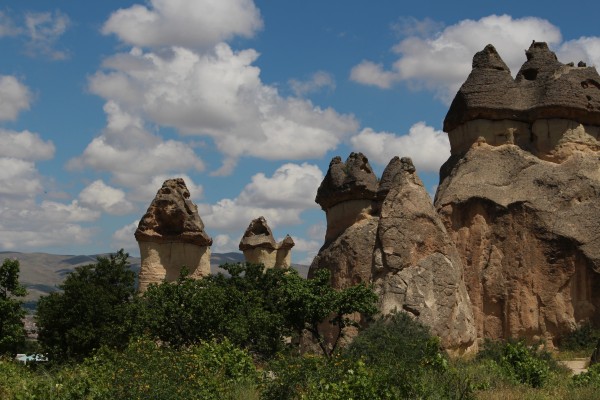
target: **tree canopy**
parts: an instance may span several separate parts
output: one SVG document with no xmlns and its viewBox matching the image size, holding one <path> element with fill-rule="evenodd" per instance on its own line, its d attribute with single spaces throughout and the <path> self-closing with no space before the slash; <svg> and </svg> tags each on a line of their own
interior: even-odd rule
<svg viewBox="0 0 600 400">
<path fill-rule="evenodd" d="M 5 259 L 0 267 L 0 355 L 5 354 L 15 354 L 25 341 L 25 331 L 22 320 L 25 315 L 25 311 L 22 307 L 22 302 L 19 298 L 24 297 L 26 293 L 25 287 L 19 283 L 19 261 L 15 259 Z"/>
</svg>

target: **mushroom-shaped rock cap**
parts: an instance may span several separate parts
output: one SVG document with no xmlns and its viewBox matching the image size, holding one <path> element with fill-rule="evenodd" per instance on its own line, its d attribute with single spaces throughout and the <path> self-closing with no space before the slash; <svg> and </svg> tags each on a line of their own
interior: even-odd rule
<svg viewBox="0 0 600 400">
<path fill-rule="evenodd" d="M 239 244 L 239 250 L 242 251 L 252 249 L 259 247 L 270 249 L 276 249 L 277 246 L 270 228 L 267 223 L 265 218 L 261 216 L 261 217 L 252 220 L 245 232 Z"/>
<path fill-rule="evenodd" d="M 508 119 L 531 123 L 538 119 L 560 118 L 573 120 L 585 124 L 600 125 L 600 77 L 594 67 L 576 67 L 571 64 L 562 64 L 544 42 L 534 42 L 526 52 L 527 59 L 514 80 L 509 70 L 492 45 L 488 45 L 474 56 L 472 71 L 456 95 L 444 120 L 444 131 L 449 132 L 465 122 L 477 119 L 499 120 Z"/>
<path fill-rule="evenodd" d="M 195 244 L 201 246 L 208 246 L 212 245 L 212 239 L 204 232 L 204 225 L 197 211 L 197 207 L 190 199 L 190 194 L 183 179 L 178 178 L 165 181 L 150 205 L 146 213 L 142 218 L 135 233 L 136 241 L 153 241 L 157 242 L 176 241 Z"/>
<path fill-rule="evenodd" d="M 328 171 L 318 190 L 315 201 L 325 210 L 343 201 L 361 199 L 375 199 L 377 191 L 378 183 L 377 179 L 368 161 L 367 157 L 360 153 L 352 152 L 344 164 L 339 157 L 334 157 L 330 163 Z"/>
</svg>

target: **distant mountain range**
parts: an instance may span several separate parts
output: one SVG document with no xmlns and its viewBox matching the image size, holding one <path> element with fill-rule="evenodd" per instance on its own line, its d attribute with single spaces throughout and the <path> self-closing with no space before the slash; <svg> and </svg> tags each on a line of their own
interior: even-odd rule
<svg viewBox="0 0 600 400">
<path fill-rule="evenodd" d="M 28 293 L 25 299 L 27 308 L 34 309 L 39 297 L 57 290 L 57 286 L 62 283 L 66 276 L 79 266 L 96 263 L 98 256 L 104 256 L 108 254 L 90 255 L 59 255 L 44 253 L 26 253 L 2 251 L 0 255 L 0 263 L 6 258 L 16 258 L 20 264 L 20 282 L 26 286 Z M 225 272 L 218 266 L 228 263 L 244 262 L 243 253 L 231 252 L 229 253 L 211 253 L 211 273 Z M 137 257 L 129 257 L 131 268 L 137 274 L 140 269 L 141 258 Z M 306 277 L 308 272 L 308 266 L 294 264 L 293 267 L 299 271 L 300 275 Z"/>
</svg>

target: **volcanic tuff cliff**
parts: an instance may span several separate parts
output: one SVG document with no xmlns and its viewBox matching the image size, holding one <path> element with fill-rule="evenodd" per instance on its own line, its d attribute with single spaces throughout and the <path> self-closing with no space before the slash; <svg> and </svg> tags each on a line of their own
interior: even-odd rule
<svg viewBox="0 0 600 400">
<path fill-rule="evenodd" d="M 309 277 L 318 269 L 327 268 L 331 271 L 333 287 L 343 288 L 362 282 L 372 282 L 380 296 L 379 309 L 385 313 L 395 310 L 408 312 L 431 328 L 433 333 L 441 337 L 443 345 L 449 350 L 459 352 L 472 348 L 476 337 L 471 306 L 463 280 L 461 259 L 436 212 L 426 191 L 417 175 L 410 159 L 396 157 L 390 161 L 379 182 L 366 158 L 362 153 L 351 153 L 345 163 L 338 157 L 334 158 L 315 198 L 327 215 L 327 230 L 324 245 L 310 267 Z"/>
<path fill-rule="evenodd" d="M 188 268 L 189 276 L 193 278 L 201 277 L 210 274 L 210 247 L 213 240 L 204 232 L 204 225 L 197 211 L 197 207 L 190 199 L 190 194 L 182 178 L 166 180 L 158 191 L 147 211 L 140 221 L 135 236 L 140 248 L 141 260 L 141 267 L 139 275 L 139 290 L 144 291 L 149 284 L 176 280 L 179 276 L 183 266 Z"/>
<path fill-rule="evenodd" d="M 594 67 L 560 63 L 545 43 L 534 42 L 526 53 L 527 59 L 514 79 L 493 46 L 489 45 L 474 56 L 472 71 L 454 99 L 444 122 L 451 143 L 451 156 L 442 168 L 435 206 L 461 255 L 468 292 L 473 305 L 478 336 L 493 338 L 520 337 L 553 341 L 583 322 L 600 323 L 600 144 L 600 77 Z"/>
</svg>

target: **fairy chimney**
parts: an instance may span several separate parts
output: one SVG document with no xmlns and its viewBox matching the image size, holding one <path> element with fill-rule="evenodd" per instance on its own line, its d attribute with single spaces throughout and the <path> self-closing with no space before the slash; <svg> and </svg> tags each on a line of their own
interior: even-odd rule
<svg viewBox="0 0 600 400">
<path fill-rule="evenodd" d="M 288 234 L 282 242 L 277 243 L 274 239 L 272 232 L 267 223 L 265 218 L 261 216 L 250 223 L 241 240 L 239 246 L 240 251 L 242 251 L 247 262 L 259 264 L 263 264 L 266 269 L 273 268 L 287 268 L 291 267 L 291 249 L 295 244 L 292 238 Z"/>
<path fill-rule="evenodd" d="M 179 277 L 183 267 L 186 267 L 191 278 L 200 278 L 210 274 L 210 247 L 213 241 L 204 230 L 204 225 L 197 211 L 197 207 L 190 199 L 190 194 L 182 178 L 166 180 L 158 191 L 146 213 L 141 220 L 135 233 L 135 237 L 140 247 L 141 259 L 141 265 L 138 291 L 144 292 L 150 284 L 174 281 Z"/>
</svg>

